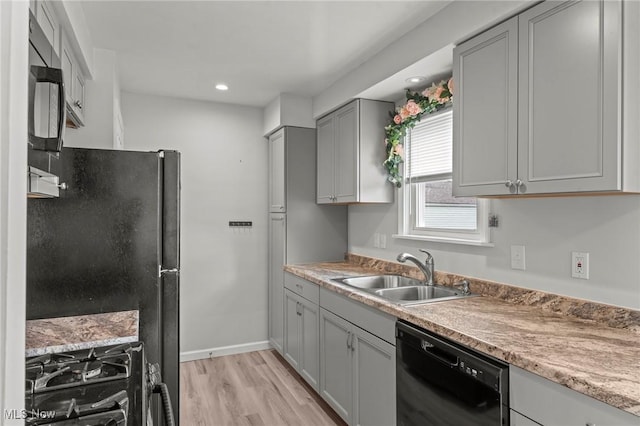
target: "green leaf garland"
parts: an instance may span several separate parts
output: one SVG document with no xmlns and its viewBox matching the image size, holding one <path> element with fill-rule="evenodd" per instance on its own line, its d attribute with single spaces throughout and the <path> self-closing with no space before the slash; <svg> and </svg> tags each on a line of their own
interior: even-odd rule
<svg viewBox="0 0 640 426">
<path fill-rule="evenodd" d="M 391 122 L 385 128 L 385 140 L 387 157 L 383 164 L 388 172 L 388 181 L 398 188 L 402 186 L 402 178 L 401 173 L 404 154 L 403 142 L 407 129 L 413 128 L 423 115 L 435 112 L 443 108 L 453 100 L 453 80 L 451 79 L 434 84 L 421 92 L 413 92 L 407 89 L 406 93 L 407 103 L 401 107 L 396 108 L 396 114 L 390 113 Z"/>
</svg>

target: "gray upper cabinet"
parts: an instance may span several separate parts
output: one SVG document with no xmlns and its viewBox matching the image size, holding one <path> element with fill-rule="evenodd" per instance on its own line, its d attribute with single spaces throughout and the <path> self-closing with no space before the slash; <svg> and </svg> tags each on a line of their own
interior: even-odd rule
<svg viewBox="0 0 640 426">
<path fill-rule="evenodd" d="M 85 122 L 84 112 L 86 108 L 85 95 L 85 78 L 80 68 L 79 63 L 71 47 L 71 44 L 65 34 L 62 39 L 61 59 L 65 86 L 65 94 L 67 117 L 67 126 L 75 128 L 84 126 Z"/>
<path fill-rule="evenodd" d="M 269 136 L 269 204 L 271 213 L 281 213 L 286 211 L 285 198 L 285 129 L 283 128 Z"/>
<path fill-rule="evenodd" d="M 457 86 L 453 105 L 454 109 L 453 177 L 454 195 L 481 195 L 510 193 L 505 183 L 517 180 L 517 55 L 518 51 L 517 18 L 513 18 L 492 29 L 456 47 L 454 51 L 454 81 Z"/>
<path fill-rule="evenodd" d="M 546 2 L 535 6 L 506 22 L 454 48 L 454 78 L 457 84 L 454 106 L 454 195 L 486 196 L 520 194 L 638 191 L 639 178 L 632 161 L 638 152 L 637 125 L 622 129 L 631 121 L 624 119 L 629 114 L 635 122 L 638 118 L 637 106 L 626 107 L 622 92 L 623 76 L 637 75 L 638 37 L 637 29 L 638 5 L 630 4 L 617 1 Z M 624 96 L 637 96 L 637 81 Z M 623 49 L 623 18 L 626 33 Z"/>
<path fill-rule="evenodd" d="M 317 200 L 318 204 L 377 203 L 393 202 L 393 187 L 386 179 L 386 172 L 382 164 L 385 158 L 384 135 L 384 128 L 389 117 L 389 112 L 395 108 L 393 103 L 361 99 L 357 99 L 321 118 L 317 122 L 318 153 L 317 172 Z"/>
<path fill-rule="evenodd" d="M 620 190 L 620 162 L 621 150 L 618 117 L 621 76 L 619 64 L 620 30 L 620 3 L 607 1 L 581 1 L 583 2 L 543 3 L 521 14 L 519 18 L 519 111 L 518 162 L 518 173 L 523 182 L 522 193 L 538 193 Z"/>
</svg>

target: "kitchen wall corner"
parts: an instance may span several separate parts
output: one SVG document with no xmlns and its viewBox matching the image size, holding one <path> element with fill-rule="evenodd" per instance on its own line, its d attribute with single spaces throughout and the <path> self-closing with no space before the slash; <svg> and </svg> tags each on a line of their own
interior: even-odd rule
<svg viewBox="0 0 640 426">
<path fill-rule="evenodd" d="M 121 102 L 127 140 L 126 148 L 130 150 L 178 150 L 182 153 L 181 282 L 181 353 L 207 352 L 211 349 L 267 341 L 267 213 L 267 170 L 268 146 L 262 135 L 262 110 L 258 108 L 122 92 Z M 229 228 L 229 220 L 253 221 L 252 228 Z"/>
</svg>

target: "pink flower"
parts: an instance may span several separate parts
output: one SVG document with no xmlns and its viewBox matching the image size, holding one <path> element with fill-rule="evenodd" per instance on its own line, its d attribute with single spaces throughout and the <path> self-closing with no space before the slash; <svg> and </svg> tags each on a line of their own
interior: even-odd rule
<svg viewBox="0 0 640 426">
<path fill-rule="evenodd" d="M 397 144 L 393 149 L 393 153 L 401 157 L 403 157 L 404 153 L 403 145 L 401 144 Z"/>
<path fill-rule="evenodd" d="M 422 95 L 428 98 L 430 99 L 428 100 L 432 100 L 436 87 L 434 83 L 432 86 L 425 89 L 422 93 Z"/>
<path fill-rule="evenodd" d="M 454 92 L 454 83 L 453 78 L 450 78 L 447 83 L 448 91 L 449 91 L 452 96 Z"/>
<path fill-rule="evenodd" d="M 402 119 L 400 115 L 396 114 L 393 118 L 394 123 L 396 124 L 400 124 L 402 121 Z"/>
<path fill-rule="evenodd" d="M 411 116 L 415 116 L 422 112 L 422 108 L 417 104 L 416 104 L 414 100 L 409 100 L 405 106 L 407 110 L 407 111 Z"/>
<path fill-rule="evenodd" d="M 442 94 L 444 90 L 442 86 L 437 86 L 433 94 L 433 98 L 437 101 L 441 103 L 443 102 L 440 102 L 442 98 Z"/>
<path fill-rule="evenodd" d="M 402 120 L 404 120 L 410 116 L 411 115 L 408 110 L 406 106 L 406 105 L 400 109 L 399 114 Z"/>
</svg>

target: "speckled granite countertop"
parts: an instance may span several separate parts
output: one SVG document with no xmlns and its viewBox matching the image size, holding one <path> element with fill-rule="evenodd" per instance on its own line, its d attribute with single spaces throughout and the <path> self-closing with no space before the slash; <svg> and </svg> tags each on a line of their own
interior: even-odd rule
<svg viewBox="0 0 640 426">
<path fill-rule="evenodd" d="M 331 280 L 338 277 L 390 273 L 421 277 L 417 268 L 349 254 L 345 262 L 285 266 L 285 270 L 341 294 L 490 355 L 640 417 L 640 311 L 632 310 L 499 284 L 493 282 L 470 279 L 471 291 L 484 296 L 404 307 Z M 436 283 L 450 284 L 464 277 L 436 272 Z"/>
<path fill-rule="evenodd" d="M 25 348 L 27 357 L 73 350 L 86 349 L 91 347 L 134 342 L 138 340 L 138 333 L 139 315 L 137 310 L 88 315 L 54 318 L 34 320 L 28 320 L 26 324 L 26 343 Z"/>
</svg>

